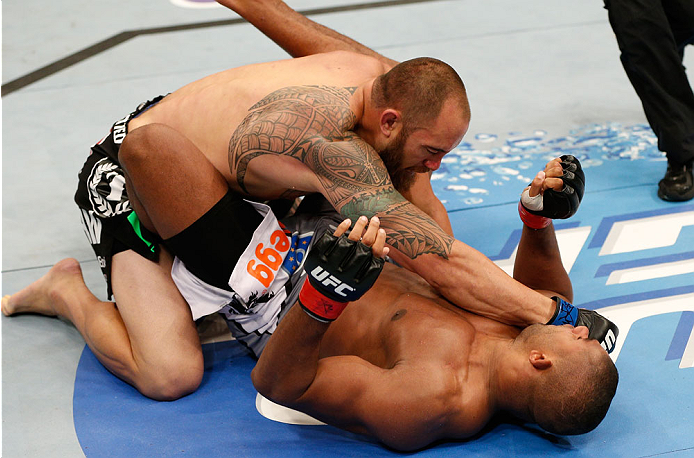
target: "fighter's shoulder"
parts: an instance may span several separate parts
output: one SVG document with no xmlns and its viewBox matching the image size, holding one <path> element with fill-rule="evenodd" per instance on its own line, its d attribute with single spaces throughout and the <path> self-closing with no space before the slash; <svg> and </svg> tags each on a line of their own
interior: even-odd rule
<svg viewBox="0 0 694 458">
<path fill-rule="evenodd" d="M 454 438 L 463 439 L 471 436 L 478 432 L 488 421 L 491 415 L 491 411 L 486 394 L 482 386 L 474 380 L 470 380 L 465 371 L 455 370 L 441 360 L 435 363 L 436 357 L 429 363 L 424 363 L 416 373 L 426 373 L 426 379 L 417 381 L 413 376 L 413 382 L 417 383 L 419 393 L 411 396 L 415 403 L 419 402 L 417 411 L 427 413 L 418 415 L 416 428 L 427 438 L 427 442 L 445 438 Z"/>
<path fill-rule="evenodd" d="M 461 405 L 456 411 L 451 407 L 451 412 L 447 417 L 443 429 L 444 431 L 443 436 L 447 438 L 456 439 L 466 439 L 478 433 L 485 427 L 492 417 L 494 412 L 490 405 L 483 400 L 476 400 L 465 405 Z"/>
<path fill-rule="evenodd" d="M 364 70 L 369 70 L 377 74 L 385 73 L 394 66 L 377 57 L 368 55 L 362 53 L 345 50 L 337 50 L 315 55 L 320 58 L 337 62 L 349 63 L 351 65 L 357 65 Z"/>
<path fill-rule="evenodd" d="M 488 422 L 494 413 L 490 398 L 489 390 L 485 378 L 471 368 L 470 372 L 462 372 L 453 377 L 455 382 L 454 391 L 449 392 L 445 409 L 442 413 L 441 432 L 444 437 L 460 439 L 467 438 L 479 432 Z"/>
</svg>

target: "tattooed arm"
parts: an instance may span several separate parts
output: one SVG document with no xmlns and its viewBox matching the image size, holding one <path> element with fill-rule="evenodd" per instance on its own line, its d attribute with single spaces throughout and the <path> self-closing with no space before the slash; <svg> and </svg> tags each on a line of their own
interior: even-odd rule
<svg viewBox="0 0 694 458">
<path fill-rule="evenodd" d="M 216 0 L 222 5 L 236 12 L 286 51 L 293 57 L 300 57 L 315 54 L 341 50 L 355 52 L 378 58 L 390 68 L 397 65 L 397 61 L 387 58 L 367 47 L 333 30 L 323 26 L 309 19 L 292 9 L 281 0 Z"/>
<path fill-rule="evenodd" d="M 511 278 L 482 253 L 455 239 L 441 229 L 431 217 L 413 205 L 394 189 L 384 165 L 373 149 L 361 139 L 355 135 L 339 142 L 319 142 L 308 152 L 310 166 L 321 182 L 324 195 L 342 215 L 354 220 L 361 215 L 371 216 L 377 215 L 387 233 L 388 244 L 392 247 L 390 256 L 400 264 L 419 274 L 445 297 L 459 307 L 508 324 L 521 326 L 547 322 L 554 310 L 554 302 Z"/>
<path fill-rule="evenodd" d="M 408 190 L 401 192 L 405 198 L 427 214 L 449 235 L 453 236 L 452 226 L 446 210 L 442 202 L 435 195 L 431 185 L 431 172 L 427 173 L 418 173 L 415 178 L 414 182 Z"/>
<path fill-rule="evenodd" d="M 397 262 L 420 275 L 450 301 L 460 307 L 505 323 L 521 326 L 547 322 L 555 310 L 554 302 L 515 281 L 482 254 L 443 231 L 430 216 L 419 209 L 395 190 L 384 164 L 371 146 L 351 131 L 357 119 L 348 107 L 354 88 L 316 87 L 285 87 L 274 92 L 256 104 L 231 138 L 229 153 L 230 169 L 242 191 L 255 196 L 272 188 L 278 193 L 299 189 L 305 192 L 319 192 L 344 216 L 354 220 L 362 215 L 369 217 L 378 215 L 392 248 L 390 254 Z"/>
</svg>

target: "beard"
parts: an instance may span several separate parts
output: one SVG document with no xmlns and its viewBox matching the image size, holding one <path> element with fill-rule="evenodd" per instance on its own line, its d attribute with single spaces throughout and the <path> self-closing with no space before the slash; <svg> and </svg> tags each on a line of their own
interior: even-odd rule
<svg viewBox="0 0 694 458">
<path fill-rule="evenodd" d="M 403 129 L 393 142 L 379 153 L 382 160 L 388 172 L 394 187 L 397 191 L 402 192 L 409 190 L 413 183 L 417 173 L 422 171 L 420 167 L 416 167 L 402 168 L 404 146 L 408 137 L 405 129 Z"/>
</svg>

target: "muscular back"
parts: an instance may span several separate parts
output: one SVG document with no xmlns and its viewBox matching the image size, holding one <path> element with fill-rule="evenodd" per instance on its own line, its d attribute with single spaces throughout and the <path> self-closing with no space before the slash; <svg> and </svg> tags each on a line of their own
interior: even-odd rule
<svg viewBox="0 0 694 458">
<path fill-rule="evenodd" d="M 378 60 L 364 55 L 341 51 L 300 58 L 245 66 L 224 71 L 191 83 L 172 93 L 150 110 L 130 122 L 129 130 L 151 123 L 163 123 L 177 130 L 193 142 L 237 190 L 243 190 L 245 183 L 238 185 L 236 170 L 230 170 L 230 158 L 237 165 L 244 154 L 237 150 L 233 159 L 229 157 L 230 140 L 252 142 L 250 134 L 260 134 L 257 139 L 268 142 L 269 152 L 281 153 L 298 131 L 310 125 L 320 131 L 313 118 L 300 119 L 302 111 L 296 104 L 300 102 L 297 96 L 293 107 L 291 93 L 303 92 L 311 94 L 313 87 L 354 88 L 384 72 L 384 65 Z M 348 90 L 342 89 L 335 92 L 324 113 L 327 117 L 338 116 L 330 130 L 332 136 L 343 134 L 352 128 L 358 120 L 352 110 L 358 111 L 359 103 Z M 299 115 L 293 119 L 267 117 L 270 106 Z M 241 173 L 242 181 L 249 179 L 247 167 L 250 158 L 246 156 Z M 263 163 L 264 168 L 271 167 L 282 168 L 292 160 L 279 164 Z M 307 87 L 305 91 L 281 90 L 292 87 Z M 318 91 L 313 98 L 326 100 L 325 94 Z M 284 103 L 272 104 L 284 98 Z M 270 125 L 271 130 L 263 130 Z"/>
<path fill-rule="evenodd" d="M 431 217 L 408 201 L 394 188 L 385 166 L 375 149 L 355 133 L 361 131 L 366 99 L 375 78 L 388 70 L 387 64 L 373 57 L 341 51 L 307 57 L 241 67 L 209 76 L 179 89 L 129 123 L 129 131 L 153 123 L 164 124 L 177 131 L 199 149 L 222 174 L 233 190 L 261 200 L 292 197 L 320 192 L 344 217 L 355 219 L 362 215 L 369 217 L 378 214 L 388 235 L 388 243 L 401 254 L 413 259 L 425 253 L 447 258 L 454 240 L 439 227 Z M 187 154 L 184 150 L 169 154 Z"/>
</svg>

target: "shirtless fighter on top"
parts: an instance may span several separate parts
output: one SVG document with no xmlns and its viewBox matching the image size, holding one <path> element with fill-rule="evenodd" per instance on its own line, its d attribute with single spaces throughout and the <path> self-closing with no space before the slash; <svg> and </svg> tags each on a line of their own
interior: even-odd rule
<svg viewBox="0 0 694 458">
<path fill-rule="evenodd" d="M 142 104 L 133 113 L 116 122 L 108 136 L 95 145 L 82 170 L 76 200 L 82 211 L 85 228 L 117 304 L 99 301 L 76 275 L 63 288 L 69 295 L 52 295 L 52 304 L 33 300 L 40 285 L 3 300 L 3 312 L 8 315 L 24 311 L 61 315 L 73 322 L 99 360 L 111 371 L 153 399 L 175 399 L 196 389 L 203 374 L 202 352 L 188 304 L 171 278 L 172 252 L 185 261 L 186 269 L 206 282 L 210 291 L 238 291 L 230 285 L 229 257 L 240 258 L 263 219 L 242 197 L 265 201 L 321 193 L 343 217 L 378 216 L 386 233 L 392 259 L 418 274 L 457 307 L 519 327 L 555 321 L 591 325 L 591 336 L 612 347 L 617 327 L 593 312 L 582 311 L 542 295 L 511 278 L 482 254 L 452 237 L 449 222 L 424 173 L 438 168 L 442 157 L 460 142 L 468 127 L 470 114 L 464 85 L 454 69 L 437 59 L 423 58 L 397 64 L 333 32 L 314 25 L 281 3 L 248 2 L 244 7 L 225 1 L 285 46 L 306 49 L 302 44 L 313 39 L 325 49 L 354 49 L 232 69 L 198 80 L 166 96 Z M 543 183 L 546 206 L 540 215 L 566 217 L 575 212 L 583 189 L 564 185 L 565 178 L 574 178 L 575 164 L 557 162 Z M 196 166 L 201 156 L 215 168 L 207 172 L 208 182 L 223 181 L 213 203 L 195 201 L 200 189 L 183 183 L 175 187 L 162 177 L 173 177 Z M 209 237 L 210 222 L 220 214 L 237 227 L 235 239 Z M 198 256 L 200 242 L 217 248 L 218 258 Z M 247 274 L 266 281 L 270 274 L 256 263 Z M 187 215 L 160 227 L 155 222 L 170 215 Z M 67 261 L 59 269 L 75 271 L 79 267 Z M 280 14 L 280 20 L 261 21 Z M 273 325 L 262 329 L 271 334 Z M 176 194 L 190 199 L 173 199 Z M 204 175 L 206 167 L 195 169 Z"/>
</svg>

